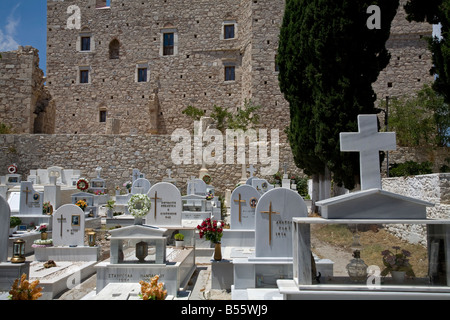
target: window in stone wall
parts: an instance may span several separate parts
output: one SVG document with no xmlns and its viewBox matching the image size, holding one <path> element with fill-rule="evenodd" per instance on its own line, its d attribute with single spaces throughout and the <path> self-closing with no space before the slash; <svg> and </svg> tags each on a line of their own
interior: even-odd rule
<svg viewBox="0 0 450 320">
<path fill-rule="evenodd" d="M 225 73 L 225 81 L 235 81 L 235 66 L 227 65 L 226 65 L 224 69 Z"/>
<path fill-rule="evenodd" d="M 81 51 L 90 51 L 91 49 L 91 37 L 89 36 L 84 36 L 82 37 L 81 38 Z"/>
<path fill-rule="evenodd" d="M 149 81 L 149 64 L 146 62 L 140 62 L 136 64 L 135 75 L 135 81 L 139 83 L 144 83 Z"/>
<path fill-rule="evenodd" d="M 79 67 L 79 76 L 78 83 L 83 84 L 87 84 L 91 83 L 90 71 L 90 67 L 86 66 L 81 66 L 83 67 Z"/>
<path fill-rule="evenodd" d="M 170 23 L 166 23 L 163 29 L 161 29 L 160 46 L 160 56 L 173 56 L 178 54 L 178 34 L 177 30 L 174 26 L 174 25 Z"/>
<path fill-rule="evenodd" d="M 163 55 L 165 56 L 170 55 L 174 55 L 174 33 L 168 32 L 163 34 L 164 39 L 163 46 Z"/>
<path fill-rule="evenodd" d="M 120 55 L 120 42 L 116 39 L 115 39 L 111 41 L 109 45 L 109 58 L 112 59 L 119 59 Z"/>
<path fill-rule="evenodd" d="M 105 110 L 100 110 L 99 115 L 99 122 L 101 123 L 105 123 L 106 121 L 107 115 L 107 111 Z"/>
<path fill-rule="evenodd" d="M 230 21 L 224 21 L 222 24 L 222 26 L 221 39 L 226 40 L 234 39 L 236 38 L 237 30 L 237 25 L 236 21 L 232 20 L 228 20 Z"/>
<path fill-rule="evenodd" d="M 147 82 L 147 70 L 149 69 L 145 68 L 138 68 L 138 82 Z"/>
</svg>

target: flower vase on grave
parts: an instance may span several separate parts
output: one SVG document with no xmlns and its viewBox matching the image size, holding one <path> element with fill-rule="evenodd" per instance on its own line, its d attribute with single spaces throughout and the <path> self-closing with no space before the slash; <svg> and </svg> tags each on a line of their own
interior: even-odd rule
<svg viewBox="0 0 450 320">
<path fill-rule="evenodd" d="M 222 259 L 221 247 L 221 243 L 219 242 L 217 243 L 215 243 L 214 260 L 219 261 L 223 260 Z"/>
<path fill-rule="evenodd" d="M 394 283 L 399 284 L 404 282 L 406 277 L 406 272 L 404 271 L 392 271 L 390 272 Z"/>
<path fill-rule="evenodd" d="M 42 232 L 41 235 L 41 240 L 47 240 L 48 237 L 48 233 L 46 232 Z"/>
</svg>

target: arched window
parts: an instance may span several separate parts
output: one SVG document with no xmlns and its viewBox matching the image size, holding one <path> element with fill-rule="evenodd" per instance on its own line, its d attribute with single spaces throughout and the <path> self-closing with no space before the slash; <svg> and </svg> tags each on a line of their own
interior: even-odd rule
<svg viewBox="0 0 450 320">
<path fill-rule="evenodd" d="M 111 41 L 109 47 L 109 58 L 112 59 L 119 59 L 120 51 L 120 42 L 116 39 L 115 39 Z"/>
</svg>

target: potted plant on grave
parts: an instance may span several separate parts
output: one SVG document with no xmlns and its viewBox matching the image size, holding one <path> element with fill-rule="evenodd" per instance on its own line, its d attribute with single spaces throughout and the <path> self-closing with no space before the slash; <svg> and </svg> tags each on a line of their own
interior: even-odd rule
<svg viewBox="0 0 450 320">
<path fill-rule="evenodd" d="M 123 186 L 127 189 L 128 193 L 131 193 L 132 183 L 131 181 L 128 181 L 124 183 Z"/>
<path fill-rule="evenodd" d="M 175 237 L 176 247 L 179 248 L 180 248 L 184 246 L 184 235 L 180 233 L 176 233 L 178 234 L 175 234 L 174 239 Z"/>
<path fill-rule="evenodd" d="M 82 200 L 80 200 L 76 202 L 76 205 L 82 209 L 84 211 L 86 209 L 87 205 L 86 201 Z"/>
<path fill-rule="evenodd" d="M 113 216 L 113 209 L 114 211 L 116 201 L 112 200 L 108 200 L 106 205 L 107 211 L 107 216 L 108 218 L 112 218 Z"/>
<path fill-rule="evenodd" d="M 52 215 L 53 211 L 53 207 L 50 202 L 45 202 L 43 205 L 43 214 L 46 215 Z"/>
<path fill-rule="evenodd" d="M 47 232 L 48 228 L 46 224 L 41 224 L 39 228 L 39 232 L 41 233 L 41 240 L 47 240 L 48 234 Z"/>
<path fill-rule="evenodd" d="M 416 277 L 412 268 L 409 262 L 409 257 L 412 255 L 409 251 L 402 249 L 398 246 L 391 247 L 395 250 L 395 253 L 389 250 L 385 250 L 381 252 L 383 262 L 385 269 L 381 272 L 381 276 L 385 276 L 390 273 L 393 278 L 394 282 L 404 282 L 405 276 L 410 277 Z"/>
<path fill-rule="evenodd" d="M 22 222 L 20 218 L 19 217 L 11 216 L 10 219 L 10 224 L 9 235 L 12 235 L 16 230 L 17 232 L 17 226 L 19 226 Z"/>
<path fill-rule="evenodd" d="M 139 293 L 139 297 L 143 300 L 164 300 L 167 296 L 167 290 L 164 289 L 164 283 L 158 283 L 159 277 L 159 275 L 157 275 L 152 278 L 151 279 L 150 283 L 146 282 L 142 280 L 138 283 L 141 285 L 141 292 Z"/>
<path fill-rule="evenodd" d="M 218 261 L 222 260 L 221 247 L 221 239 L 223 235 L 223 227 L 222 229 L 223 222 L 215 220 L 211 220 L 210 218 L 206 218 L 201 224 L 197 226 L 199 233 L 200 238 L 204 237 L 208 240 L 215 245 L 214 260 Z"/>
</svg>

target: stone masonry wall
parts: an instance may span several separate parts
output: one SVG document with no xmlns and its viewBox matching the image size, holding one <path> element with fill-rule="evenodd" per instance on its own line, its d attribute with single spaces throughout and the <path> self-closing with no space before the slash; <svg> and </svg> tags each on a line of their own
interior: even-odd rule
<svg viewBox="0 0 450 320">
<path fill-rule="evenodd" d="M 284 1 L 257 0 L 191 1 L 180 0 L 170 1 L 111 0 L 111 7 L 97 6 L 95 0 L 72 0 L 58 1 L 48 0 L 48 60 L 48 86 L 57 103 L 56 126 L 55 133 L 74 134 L 103 134 L 108 132 L 108 122 L 100 122 L 100 110 L 107 111 L 107 118 L 115 120 L 116 132 L 122 134 L 171 134 L 176 128 L 192 128 L 192 120 L 180 113 L 184 108 L 191 105 L 210 113 L 215 104 L 234 111 L 248 99 L 263 107 L 260 111 L 262 127 L 283 129 L 289 125 L 289 106 L 279 89 L 275 60 L 278 44 L 278 38 L 284 12 Z M 429 24 L 410 23 L 406 21 L 402 1 L 398 14 L 393 22 L 391 36 L 387 44 L 392 56 L 391 63 L 381 74 L 374 87 L 379 100 L 389 96 L 409 95 L 433 79 L 429 74 L 432 59 L 423 37 L 431 36 L 432 28 Z M 162 34 L 167 29 L 175 30 L 177 52 L 171 56 L 161 56 Z M 72 5 L 78 5 L 81 15 L 81 29 L 67 29 L 68 9 Z M 223 40 L 223 23 L 236 22 L 236 38 Z M 148 82 L 136 83 L 137 65 L 149 65 Z M 120 44 L 119 59 L 109 59 L 109 44 L 116 39 Z M 228 65 L 236 66 L 236 81 L 224 81 L 224 67 Z M 90 69 L 90 84 L 79 84 L 80 67 Z M 91 51 L 80 52 L 80 38 L 87 35 L 91 37 Z M 159 105 L 156 113 L 154 106 L 155 94 Z"/>
<path fill-rule="evenodd" d="M 383 190 L 397 193 L 403 195 L 430 202 L 436 206 L 427 208 L 427 218 L 432 219 L 450 219 L 450 174 L 446 173 L 439 174 L 421 175 L 408 177 L 388 178 L 382 179 L 382 186 Z M 399 237 L 410 242 L 426 245 L 426 228 L 422 225 L 384 225 L 388 230 Z"/>
<path fill-rule="evenodd" d="M 201 165 L 195 165 L 192 152 L 192 165 L 175 165 L 170 156 L 177 142 L 171 142 L 171 136 L 155 135 L 70 135 L 60 134 L 56 135 L 26 134 L 19 135 L 0 135 L 0 163 L 4 164 L 0 168 L 0 176 L 6 175 L 8 164 L 16 163 L 18 167 L 18 173 L 22 175 L 22 180 L 26 180 L 31 169 L 45 169 L 55 165 L 68 169 L 76 169 L 81 170 L 81 174 L 88 179 L 96 177 L 95 169 L 99 166 L 103 168 L 101 177 L 106 180 L 109 193 L 113 196 L 115 186 L 119 186 L 123 189 L 122 184 L 131 179 L 132 171 L 135 167 L 146 174 L 146 178 L 153 184 L 160 181 L 167 176 L 166 170 L 170 168 L 173 172 L 172 177 L 176 179 L 181 192 L 186 194 L 186 184 L 192 175 L 198 178 Z M 235 160 L 234 164 L 212 165 L 207 167 L 212 178 L 212 184 L 216 189 L 217 193 L 223 194 L 227 188 L 232 190 L 240 180 L 242 166 Z M 280 142 L 279 167 L 281 171 L 283 162 L 288 162 L 288 170 L 289 174 L 303 175 L 301 171 L 294 166 L 290 149 L 285 143 Z M 261 161 L 256 164 L 256 175 L 260 177 Z M 269 180 L 272 176 L 265 176 Z"/>
<path fill-rule="evenodd" d="M 39 59 L 38 50 L 29 46 L 24 47 L 20 46 L 17 51 L 2 52 L 2 59 L 0 59 L 0 123 L 10 126 L 15 133 L 32 133 L 36 132 L 49 133 L 54 132 L 54 105 L 50 102 L 51 98 L 44 85 L 43 73 L 39 66 Z"/>
</svg>

